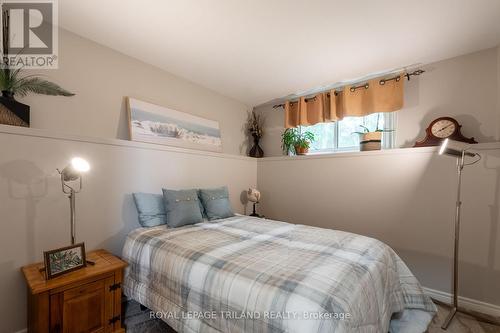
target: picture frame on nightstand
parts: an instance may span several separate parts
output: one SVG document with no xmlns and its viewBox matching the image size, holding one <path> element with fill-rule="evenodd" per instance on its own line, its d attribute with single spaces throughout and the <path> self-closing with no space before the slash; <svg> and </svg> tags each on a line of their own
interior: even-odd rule
<svg viewBox="0 0 500 333">
<path fill-rule="evenodd" d="M 86 267 L 86 261 L 85 246 L 83 242 L 78 244 L 72 245 L 44 252 L 44 260 L 46 279 L 49 280 L 58 276 Z"/>
</svg>

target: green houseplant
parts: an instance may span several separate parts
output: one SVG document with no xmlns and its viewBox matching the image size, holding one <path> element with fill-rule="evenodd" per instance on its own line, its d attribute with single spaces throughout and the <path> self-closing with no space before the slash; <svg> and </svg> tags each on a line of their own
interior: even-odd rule
<svg viewBox="0 0 500 333">
<path fill-rule="evenodd" d="M 372 131 L 367 127 L 363 125 L 359 125 L 362 129 L 362 131 L 353 132 L 353 134 L 358 134 L 360 137 L 360 150 L 363 151 L 381 150 L 382 132 L 391 132 L 394 130 L 382 129 L 379 128 L 379 121 L 380 113 L 377 116 L 377 125 L 376 130 Z"/>
<path fill-rule="evenodd" d="M 0 124 L 4 124 L 11 125 L 29 127 L 30 121 L 30 106 L 19 102 L 14 97 L 23 97 L 31 93 L 56 96 L 73 96 L 74 94 L 62 88 L 56 84 L 42 78 L 36 75 L 22 75 L 22 68 L 11 69 L 3 62 L 0 67 L 0 90 L 2 94 L 0 97 Z"/>
<path fill-rule="evenodd" d="M 56 96 L 73 96 L 74 94 L 62 88 L 58 85 L 45 79 L 39 75 L 23 75 L 23 68 L 11 68 L 8 63 L 9 55 L 9 39 L 6 37 L 2 39 L 3 45 L 3 57 L 0 66 L 0 90 L 2 94 L 0 97 L 0 124 L 12 125 L 29 127 L 30 121 L 30 107 L 15 100 L 15 96 L 23 97 L 31 93 Z M 9 23 L 3 25 L 2 32 L 2 36 L 9 36 Z"/>
<path fill-rule="evenodd" d="M 313 133 L 309 131 L 302 133 L 300 129 L 294 128 L 288 128 L 283 132 L 282 137 L 282 145 L 281 145 L 283 152 L 287 155 L 291 155 L 295 154 L 299 155 L 303 155 L 307 153 L 311 143 L 315 141 L 315 137 Z"/>
<path fill-rule="evenodd" d="M 47 95 L 58 96 L 74 96 L 74 94 L 62 88 L 58 85 L 54 83 L 44 79 L 40 76 L 36 75 L 21 75 L 22 68 L 11 69 L 6 65 L 2 63 L 0 70 L 0 90 L 4 96 L 13 98 L 15 96 L 24 97 L 30 93 Z"/>
</svg>

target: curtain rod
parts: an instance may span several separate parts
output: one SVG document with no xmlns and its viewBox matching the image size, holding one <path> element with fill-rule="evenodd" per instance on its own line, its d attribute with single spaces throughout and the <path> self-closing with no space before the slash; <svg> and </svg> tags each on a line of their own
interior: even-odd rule
<svg viewBox="0 0 500 333">
<path fill-rule="evenodd" d="M 412 72 L 408 72 L 404 75 L 407 79 L 409 81 L 411 76 L 418 76 L 424 73 L 425 73 L 425 71 L 420 69 L 418 69 Z M 399 81 L 400 79 L 400 75 L 399 75 L 386 79 L 381 79 L 379 82 L 380 85 L 384 85 L 387 82 L 395 80 L 395 81 Z M 360 85 L 351 87 L 350 90 L 352 92 L 363 88 L 368 89 L 369 87 L 368 83 L 367 83 Z M 274 109 L 282 107 L 284 108 L 285 104 L 281 103 L 282 104 L 277 104 L 273 106 L 273 110 Z M 308 98 L 305 99 L 305 102 L 311 101 L 316 99 L 315 95 L 314 97 Z M 329 89 L 335 91 L 335 94 L 337 94 L 337 91 L 333 89 Z M 330 93 L 327 93 L 327 96 L 330 96 Z M 316 94 L 321 93 L 321 91 L 316 93 Z"/>
</svg>

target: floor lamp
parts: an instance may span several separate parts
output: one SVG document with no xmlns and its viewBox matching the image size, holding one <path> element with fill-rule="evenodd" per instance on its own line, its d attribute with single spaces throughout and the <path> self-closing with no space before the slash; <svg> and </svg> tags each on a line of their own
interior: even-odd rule
<svg viewBox="0 0 500 333">
<path fill-rule="evenodd" d="M 464 166 L 471 165 L 476 163 L 482 158 L 479 154 L 468 151 L 471 145 L 464 143 L 447 139 L 442 142 L 439 152 L 440 155 L 446 155 L 454 157 L 457 159 L 457 179 L 458 185 L 457 192 L 455 216 L 455 227 L 454 250 L 453 279 L 453 301 L 452 308 L 449 313 L 442 326 L 442 329 L 447 329 L 455 315 L 457 311 L 472 315 L 483 321 L 493 322 L 485 318 L 479 318 L 478 316 L 458 307 L 458 275 L 459 239 L 461 212 L 461 193 L 462 173 Z M 469 163 L 465 163 L 466 157 L 476 158 Z"/>
<path fill-rule="evenodd" d="M 58 169 L 61 179 L 62 189 L 63 193 L 67 194 L 70 202 L 70 215 L 71 237 L 71 244 L 74 245 L 76 239 L 75 212 L 75 195 L 81 191 L 82 187 L 82 173 L 86 172 L 91 168 L 88 162 L 82 158 L 76 157 L 71 160 L 71 163 L 62 170 L 61 171 Z"/>
</svg>

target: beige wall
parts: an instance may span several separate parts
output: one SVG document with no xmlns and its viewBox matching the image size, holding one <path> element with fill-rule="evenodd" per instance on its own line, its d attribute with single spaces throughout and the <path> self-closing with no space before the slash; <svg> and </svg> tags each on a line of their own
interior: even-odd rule
<svg viewBox="0 0 500 333">
<path fill-rule="evenodd" d="M 498 134 L 497 134 L 500 138 L 500 44 L 497 49 L 497 95 L 497 103 L 498 121 Z"/>
<path fill-rule="evenodd" d="M 405 92 L 405 107 L 397 113 L 396 147 L 411 147 L 416 140 L 424 137 L 425 129 L 433 119 L 442 116 L 451 116 L 457 119 L 463 126 L 462 131 L 464 135 L 475 137 L 478 142 L 493 142 L 499 140 L 500 124 L 499 120 L 500 110 L 498 106 L 498 95 L 500 95 L 499 75 L 497 71 L 500 56 L 498 47 L 424 66 L 426 73 L 419 77 L 414 77 L 406 83 Z M 272 109 L 272 105 L 257 108 L 266 118 L 265 135 L 261 143 L 266 156 L 277 156 L 282 155 L 280 147 L 280 136 L 283 130 L 284 114 L 283 109 Z"/>
<path fill-rule="evenodd" d="M 462 133 L 468 137 L 473 137 L 479 142 L 493 142 L 499 140 L 498 134 L 499 128 L 497 108 L 497 99 L 498 85 L 496 72 L 498 57 L 498 48 L 487 50 L 454 58 L 425 66 L 427 72 L 420 77 L 407 83 L 405 93 L 405 108 L 398 113 L 396 143 L 398 147 L 411 147 L 417 139 L 423 138 L 425 129 L 431 121 L 440 116 L 450 116 L 456 118 L 462 126 Z"/>
<path fill-rule="evenodd" d="M 3 227 L 0 233 L 0 291 L 0 332 L 13 332 L 26 328 L 26 290 L 20 270 L 21 266 L 42 258 L 43 251 L 67 245 L 69 241 L 69 201 L 61 191 L 60 179 L 55 169 L 64 167 L 72 156 L 81 155 L 90 161 L 92 169 L 84 179 L 84 189 L 77 196 L 77 241 L 84 241 L 88 249 L 106 248 L 120 255 L 126 233 L 138 226 L 136 209 L 131 196 L 133 192 L 161 193 L 161 187 L 175 188 L 204 187 L 228 185 L 232 204 L 236 212 L 245 213 L 245 207 L 240 196 L 247 188 L 256 186 L 256 163 L 254 159 L 240 156 L 198 152 L 180 149 L 170 149 L 155 145 L 125 142 L 120 140 L 86 141 L 74 136 L 64 137 L 53 136 L 48 131 L 19 129 L 0 125 L 0 145 L 2 149 L 0 156 L 0 201 Z"/>
<path fill-rule="evenodd" d="M 258 162 L 258 187 L 262 194 L 261 213 L 270 218 L 291 222 L 343 230 L 373 237 L 389 244 L 403 259 L 425 287 L 447 292 L 451 291 L 451 279 L 456 181 L 455 159 L 437 155 L 434 148 L 409 148 L 383 152 L 341 153 L 331 156 L 283 157 L 264 158 Z M 500 305 L 500 295 L 497 291 L 500 278 L 500 230 L 499 226 L 500 200 L 500 144 L 483 144 L 480 152 L 484 159 L 478 164 L 466 167 L 464 172 L 463 197 L 463 216 L 460 259 L 460 295 L 493 304 Z"/>
<path fill-rule="evenodd" d="M 22 101 L 32 106 L 32 127 L 46 130 L 11 129 L 0 125 L 0 200 L 4 229 L 0 234 L 0 293 L 4 300 L 0 304 L 0 332 L 11 332 L 25 328 L 25 289 L 19 267 L 34 260 L 40 260 L 42 251 L 68 244 L 68 201 L 61 192 L 55 168 L 64 166 L 68 159 L 78 153 L 91 161 L 94 170 L 85 178 L 85 188 L 77 198 L 78 238 L 85 241 L 89 249 L 103 247 L 119 253 L 126 233 L 137 226 L 137 219 L 131 196 L 134 191 L 160 192 L 161 187 L 195 187 L 229 185 L 233 207 L 239 212 L 245 212 L 240 193 L 248 187 L 258 185 L 263 194 L 262 212 L 269 217 L 287 221 L 341 229 L 379 238 L 395 248 L 425 286 L 447 292 L 450 287 L 454 193 L 455 184 L 453 159 L 439 158 L 429 149 L 303 158 L 273 158 L 256 161 L 242 157 L 173 149 L 109 139 L 82 139 L 78 136 L 126 139 L 127 129 L 124 96 L 130 96 L 219 121 L 222 130 L 224 153 L 240 155 L 246 152 L 246 140 L 243 130 L 247 106 L 68 32 L 60 31 L 60 69 L 43 73 L 78 95 L 72 98 L 31 96 Z M 406 108 L 398 116 L 398 146 L 409 146 L 420 136 L 430 120 L 441 115 L 453 115 L 464 125 L 464 134 L 474 136 L 482 142 L 499 140 L 500 116 L 500 49 L 492 49 L 426 66 L 428 73 L 406 85 Z M 462 295 L 500 305 L 500 296 L 494 291 L 500 278 L 500 252 L 498 220 L 500 197 L 500 148 L 482 150 L 485 157 L 481 163 L 467 168 L 464 181 L 464 215 L 462 253 Z M 283 112 L 263 107 L 258 110 L 265 114 L 267 123 L 263 146 L 267 156 L 281 155 L 279 137 L 282 131 Z"/>
<path fill-rule="evenodd" d="M 106 138 L 128 139 L 128 128 L 124 96 L 130 96 L 153 103 L 218 121 L 221 129 L 224 153 L 246 154 L 246 139 L 242 127 L 246 117 L 247 106 L 239 102 L 187 81 L 164 71 L 64 30 L 60 30 L 59 53 L 59 69 L 42 71 L 46 76 L 77 95 L 69 98 L 33 95 L 19 101 L 31 105 L 32 127 L 72 134 Z"/>
</svg>

